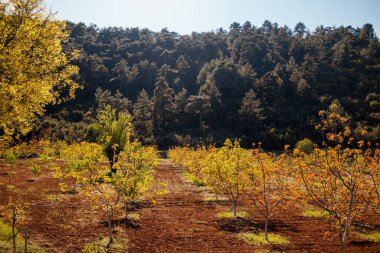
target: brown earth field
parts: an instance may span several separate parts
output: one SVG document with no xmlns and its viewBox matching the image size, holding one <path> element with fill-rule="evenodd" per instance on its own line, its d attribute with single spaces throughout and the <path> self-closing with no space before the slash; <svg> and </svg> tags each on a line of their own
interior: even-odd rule
<svg viewBox="0 0 380 253">
<path fill-rule="evenodd" d="M 166 182 L 168 193 L 154 203 L 149 200 L 142 200 L 129 211 L 138 214 L 139 218 L 125 223 L 122 211 L 115 217 L 113 231 L 115 238 L 124 238 L 122 248 L 109 252 L 153 252 L 236 252 L 241 253 L 250 252 L 339 252 L 339 243 L 337 234 L 327 221 L 321 218 L 309 218 L 303 217 L 299 209 L 295 206 L 273 218 L 269 228 L 273 232 L 287 238 L 292 244 L 277 246 L 254 246 L 248 244 L 238 236 L 239 232 L 257 232 L 263 230 L 262 219 L 247 205 L 240 205 L 238 210 L 244 210 L 250 213 L 250 218 L 219 219 L 215 216 L 218 212 L 231 210 L 227 201 L 205 201 L 206 190 L 192 185 L 183 178 L 180 169 L 172 166 L 168 160 L 162 160 L 155 172 L 155 185 Z M 79 194 L 61 194 L 57 188 L 58 181 L 52 177 L 53 167 L 63 165 L 62 161 L 45 161 L 33 159 L 20 160 L 16 165 L 10 166 L 0 159 L 0 218 L 4 217 L 5 213 L 4 207 L 13 188 L 20 189 L 24 201 L 30 205 L 28 225 L 30 241 L 34 244 L 42 247 L 48 252 L 82 252 L 83 246 L 107 236 L 106 214 L 92 208 L 87 196 Z M 362 239 L 353 233 L 348 244 L 348 252 L 380 252 L 380 243 L 373 243 Z M 41 165 L 41 172 L 34 182 L 30 166 L 37 163 Z M 380 227 L 379 216 L 370 215 L 371 226 Z M 14 172 L 10 182 L 13 187 L 9 187 L 8 171 Z M 0 248 L 0 252 L 7 252 L 4 248 Z"/>
</svg>

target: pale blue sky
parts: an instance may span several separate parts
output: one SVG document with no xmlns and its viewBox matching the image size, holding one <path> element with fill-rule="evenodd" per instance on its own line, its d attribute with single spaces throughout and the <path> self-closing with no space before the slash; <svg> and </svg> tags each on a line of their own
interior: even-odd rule
<svg viewBox="0 0 380 253">
<path fill-rule="evenodd" d="M 164 27 L 181 34 L 188 34 L 194 31 L 198 32 L 215 30 L 220 27 L 228 29 L 230 24 L 235 21 L 242 24 L 247 20 L 259 27 L 265 19 L 293 28 L 298 21 L 302 21 L 312 32 L 316 26 L 322 25 L 329 26 L 351 25 L 354 27 L 361 26 L 366 23 L 372 23 L 378 36 L 380 32 L 380 0 L 249 0 L 74 0 L 46 0 L 46 6 L 58 12 L 57 18 L 74 22 L 95 23 L 98 27 L 111 26 L 148 28 L 154 31 L 159 31 Z"/>
</svg>

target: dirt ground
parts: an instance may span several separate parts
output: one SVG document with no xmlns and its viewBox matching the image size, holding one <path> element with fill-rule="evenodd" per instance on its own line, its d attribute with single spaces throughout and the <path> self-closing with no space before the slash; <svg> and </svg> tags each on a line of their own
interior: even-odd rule
<svg viewBox="0 0 380 253">
<path fill-rule="evenodd" d="M 267 249 L 273 252 L 339 252 L 339 247 L 336 232 L 322 219 L 303 217 L 296 207 L 277 217 L 270 224 L 270 231 L 283 235 L 292 243 L 288 246 L 251 246 L 238 237 L 238 233 L 244 231 L 261 231 L 263 227 L 261 219 L 256 216 L 254 210 L 249 210 L 247 206 L 241 206 L 240 210 L 248 211 L 252 217 L 248 219 L 220 219 L 215 216 L 219 211 L 228 211 L 230 207 L 227 202 L 204 201 L 205 191 L 192 185 L 184 180 L 181 175 L 181 170 L 172 166 L 167 160 L 163 160 L 155 172 L 155 185 L 165 181 L 169 193 L 155 204 L 145 200 L 135 208 L 134 213 L 138 213 L 140 218 L 125 225 L 120 218 L 115 218 L 114 237 L 127 238 L 128 242 L 123 251 L 132 253 L 145 252 L 233 252 L 244 253 Z M 80 194 L 60 194 L 57 187 L 58 181 L 52 177 L 53 167 L 63 163 L 58 161 L 52 162 L 28 159 L 22 160 L 16 165 L 11 167 L 0 160 L 0 207 L 5 205 L 11 192 L 8 185 L 8 171 L 14 171 L 10 182 L 15 188 L 20 189 L 25 202 L 29 203 L 30 209 L 29 230 L 31 241 L 53 252 L 80 252 L 84 245 L 107 235 L 107 231 L 105 215 L 100 211 L 92 209 L 88 200 Z M 351 240 L 348 245 L 348 252 L 380 252 L 380 244 L 364 241 L 352 235 Z M 36 181 L 32 181 L 31 164 L 39 163 L 42 170 Z M 0 218 L 4 215 L 4 210 L 0 208 Z"/>
</svg>

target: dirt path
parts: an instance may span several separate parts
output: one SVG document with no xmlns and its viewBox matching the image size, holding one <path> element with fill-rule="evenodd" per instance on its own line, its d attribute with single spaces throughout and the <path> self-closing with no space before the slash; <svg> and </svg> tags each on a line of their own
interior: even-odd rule
<svg viewBox="0 0 380 253">
<path fill-rule="evenodd" d="M 219 211 L 229 207 L 225 207 L 203 201 L 204 197 L 202 191 L 184 181 L 180 174 L 180 172 L 168 163 L 161 163 L 157 170 L 156 179 L 158 182 L 162 181 L 167 183 L 169 192 L 165 198 L 161 200 L 154 206 L 150 208 L 143 208 L 140 213 L 141 217 L 140 223 L 138 229 L 130 229 L 128 232 L 130 243 L 129 252 L 136 252 L 253 252 L 254 248 L 248 245 L 235 234 L 221 229 L 221 225 L 215 215 Z"/>
</svg>

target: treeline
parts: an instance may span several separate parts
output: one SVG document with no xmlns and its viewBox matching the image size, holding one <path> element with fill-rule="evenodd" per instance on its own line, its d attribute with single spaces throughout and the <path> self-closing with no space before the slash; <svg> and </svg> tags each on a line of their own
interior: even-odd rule
<svg viewBox="0 0 380 253">
<path fill-rule="evenodd" d="M 108 104 L 117 111 L 129 111 L 134 117 L 135 133 L 144 144 L 156 144 L 160 147 L 184 144 L 196 145 L 213 143 L 222 144 L 225 139 L 232 136 L 240 139 L 243 146 L 249 146 L 254 142 L 262 141 L 265 148 L 282 148 L 284 144 L 293 144 L 306 136 L 318 142 L 323 140 L 315 126 L 318 122 L 318 111 L 323 110 L 333 103 L 338 105 L 347 114 L 348 124 L 355 132 L 368 131 L 368 139 L 379 140 L 380 134 L 380 44 L 370 23 L 360 28 L 346 27 L 318 27 L 311 33 L 303 23 L 298 23 L 293 29 L 267 21 L 258 28 L 247 21 L 242 25 L 234 22 L 228 31 L 221 29 L 215 31 L 182 35 L 163 29 L 159 32 L 153 32 L 147 29 L 110 27 L 101 29 L 94 25 L 67 23 L 71 38 L 65 45 L 65 50 L 70 51 L 78 50 L 80 56 L 73 63 L 81 69 L 75 80 L 83 85 L 83 89 L 77 91 L 75 100 L 56 106 L 51 106 L 32 135 L 73 141 L 94 138 L 94 129 L 90 126 L 95 120 L 97 112 Z"/>
</svg>

